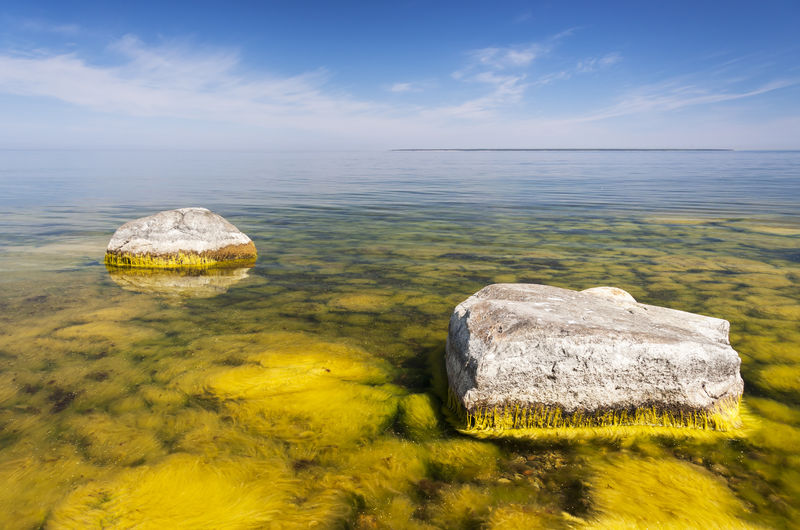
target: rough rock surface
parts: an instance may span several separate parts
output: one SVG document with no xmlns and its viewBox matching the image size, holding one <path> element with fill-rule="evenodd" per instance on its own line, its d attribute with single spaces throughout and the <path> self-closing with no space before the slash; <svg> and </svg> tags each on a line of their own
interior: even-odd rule
<svg viewBox="0 0 800 530">
<path fill-rule="evenodd" d="M 125 264 L 146 266 L 150 264 L 157 267 L 161 263 L 178 265 L 203 264 L 232 260 L 252 259 L 256 257 L 256 249 L 251 239 L 222 217 L 204 208 L 195 207 L 164 211 L 126 223 L 119 228 L 112 237 L 107 248 L 106 263 L 120 261 Z M 148 261 L 143 258 L 154 258 Z"/>
<path fill-rule="evenodd" d="M 603 297 L 620 303 L 625 303 L 627 302 L 636 303 L 635 298 L 627 292 L 622 289 L 616 287 L 602 286 L 583 290 L 581 292 Z"/>
<path fill-rule="evenodd" d="M 740 358 L 728 341 L 729 323 L 724 320 L 635 302 L 625 291 L 608 293 L 609 287 L 582 292 L 536 284 L 495 284 L 484 288 L 457 306 L 451 318 L 446 351 L 446 363 L 449 381 L 456 398 L 467 412 L 490 408 L 539 407 L 558 409 L 564 413 L 642 409 L 650 406 L 667 411 L 713 411 L 717 405 L 737 403 L 744 387 L 739 372 Z"/>
</svg>

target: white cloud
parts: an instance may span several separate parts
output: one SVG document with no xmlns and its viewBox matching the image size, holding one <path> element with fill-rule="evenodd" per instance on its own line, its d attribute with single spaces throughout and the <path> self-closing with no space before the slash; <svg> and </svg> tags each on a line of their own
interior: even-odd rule
<svg viewBox="0 0 800 530">
<path fill-rule="evenodd" d="M 138 116 L 161 116 L 249 123 L 272 123 L 283 120 L 313 121 L 315 117 L 334 116 L 380 111 L 377 105 L 323 92 L 326 76 L 323 70 L 288 77 L 246 76 L 238 72 L 239 60 L 235 53 L 194 54 L 179 46 L 145 47 L 134 37 L 126 37 L 112 45 L 112 49 L 120 52 L 127 60 L 118 66 L 99 66 L 90 64 L 73 54 L 26 56 L 0 55 L 0 91 L 13 94 L 50 97 L 96 111 Z"/>
<path fill-rule="evenodd" d="M 400 93 L 404 92 L 408 92 L 413 89 L 413 85 L 410 83 L 395 83 L 388 89 L 392 92 Z"/>
<path fill-rule="evenodd" d="M 681 83 L 677 81 L 668 81 L 658 84 L 640 87 L 630 91 L 621 98 L 618 103 L 575 119 L 579 121 L 596 121 L 636 114 L 670 111 L 692 106 L 707 105 L 753 97 L 791 86 L 800 84 L 800 80 L 789 80 L 785 79 L 767 82 L 753 89 L 742 91 L 730 91 L 726 87 L 708 88 L 693 84 Z"/>
<path fill-rule="evenodd" d="M 397 82 L 387 87 L 388 91 L 395 93 L 423 92 L 426 88 L 430 88 L 431 83 L 415 82 Z"/>
<path fill-rule="evenodd" d="M 465 68 L 456 72 L 454 76 L 461 78 L 466 74 L 477 69 L 484 69 L 499 70 L 519 68 L 529 66 L 534 60 L 547 52 L 549 48 L 537 43 L 522 46 L 502 47 L 490 47 L 474 50 L 468 53 L 469 62 Z"/>
<path fill-rule="evenodd" d="M 575 68 L 575 72 L 582 73 L 587 73 L 596 71 L 603 68 L 611 66 L 621 61 L 621 55 L 617 53 L 610 53 L 600 57 L 596 57 L 588 58 L 578 62 Z"/>
<path fill-rule="evenodd" d="M 175 42 L 149 47 L 134 36 L 125 36 L 108 47 L 120 59 L 114 64 L 95 64 L 75 53 L 30 52 L 23 54 L 0 53 L 0 93 L 69 103 L 74 109 L 94 111 L 81 122 L 58 122 L 48 116 L 35 123 L 11 105 L 1 109 L 5 118 L 0 125 L 0 142 L 17 137 L 21 124 L 54 138 L 73 136 L 92 146 L 91 136 L 103 141 L 133 142 L 136 137 L 141 144 L 199 146 L 195 141 L 209 145 L 262 146 L 266 140 L 282 145 L 316 141 L 333 145 L 422 146 L 447 143 L 452 146 L 528 146 L 535 141 L 541 146 L 570 147 L 583 138 L 593 138 L 610 125 L 604 120 L 711 104 L 756 96 L 798 83 L 786 80 L 775 81 L 747 90 L 676 80 L 629 90 L 613 104 L 581 114 L 531 118 L 517 110 L 530 88 L 607 67 L 622 60 L 613 53 L 585 59 L 570 67 L 533 77 L 530 71 L 547 46 L 496 47 L 473 51 L 458 84 L 469 93 L 457 98 L 448 92 L 448 103 L 428 106 L 376 102 L 356 98 L 335 88 L 332 74 L 323 69 L 285 76 L 246 71 L 236 50 L 200 49 L 187 43 Z M 385 86 L 388 91 L 403 94 L 437 86 L 433 82 L 403 82 Z M 623 137 L 605 133 L 604 142 Z M 32 143 L 38 137 L 31 131 Z"/>
</svg>

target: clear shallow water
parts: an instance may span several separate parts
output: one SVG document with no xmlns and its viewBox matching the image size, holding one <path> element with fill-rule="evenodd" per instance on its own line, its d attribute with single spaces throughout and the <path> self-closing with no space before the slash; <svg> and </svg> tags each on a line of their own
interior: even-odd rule
<svg viewBox="0 0 800 530">
<path fill-rule="evenodd" d="M 687 524 L 790 526 L 798 518 L 800 463 L 800 152 L 449 153 L 256 153 L 0 151 L 0 476 L 7 486 L 0 494 L 3 527 L 126 526 L 146 518 L 153 526 L 220 527 L 492 527 Z M 441 414 L 440 363 L 450 310 L 485 284 L 512 281 L 544 283 L 576 289 L 608 284 L 625 288 L 641 301 L 726 318 L 732 322 L 731 342 L 742 355 L 747 429 L 733 438 L 628 437 L 593 440 L 477 440 L 457 434 Z M 101 260 L 107 240 L 120 223 L 158 210 L 199 204 L 218 211 L 253 238 L 260 252 L 256 267 L 218 278 L 117 277 L 106 272 Z"/>
</svg>

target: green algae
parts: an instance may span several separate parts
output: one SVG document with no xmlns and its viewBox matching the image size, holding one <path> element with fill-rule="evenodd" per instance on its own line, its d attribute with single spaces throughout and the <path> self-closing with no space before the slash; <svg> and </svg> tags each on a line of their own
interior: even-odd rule
<svg viewBox="0 0 800 530">
<path fill-rule="evenodd" d="M 5 276 L 0 321 L 0 480 L 11 486 L 0 491 L 0 526 L 11 528 L 123 527 L 145 514 L 162 527 L 199 526 L 234 527 L 477 528 L 685 525 L 689 515 L 709 526 L 789 526 L 799 517 L 800 387 L 795 378 L 800 355 L 797 308 L 800 266 L 785 249 L 796 247 L 796 225 L 757 221 L 599 216 L 510 215 L 495 211 L 463 228 L 463 218 L 445 212 L 393 215 L 377 225 L 359 211 L 279 211 L 293 231 L 273 227 L 269 211 L 248 229 L 261 248 L 261 259 L 246 277 L 204 298 L 181 296 L 177 303 L 161 292 L 120 289 L 101 262 L 69 271 Z M 511 437 L 459 431 L 447 412 L 441 361 L 450 311 L 459 302 L 488 283 L 500 281 L 537 282 L 578 289 L 611 284 L 626 289 L 641 301 L 729 319 L 733 346 L 741 353 L 746 391 L 741 410 L 743 428 L 707 436 L 698 429 L 598 427 L 593 433 L 571 427 L 544 437 Z M 80 265 L 85 247 L 68 261 Z M 30 249 L 32 263 L 42 254 Z"/>
</svg>

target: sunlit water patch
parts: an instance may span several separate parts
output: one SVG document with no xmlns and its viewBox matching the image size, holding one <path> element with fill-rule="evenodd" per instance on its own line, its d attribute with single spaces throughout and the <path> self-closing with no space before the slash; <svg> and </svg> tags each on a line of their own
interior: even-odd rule
<svg viewBox="0 0 800 530">
<path fill-rule="evenodd" d="M 294 154 L 142 154 L 64 153 L 2 153 L 6 167 L 0 185 L 0 480 L 0 526 L 7 528 L 143 527 L 228 528 L 468 528 L 692 526 L 709 527 L 789 527 L 798 519 L 800 502 L 800 154 L 782 153 L 476 154 L 472 153 Z M 644 302 L 730 319 L 732 343 L 743 359 L 745 429 L 732 435 L 691 437 L 641 431 L 593 436 L 482 438 L 460 434 L 445 409 L 446 387 L 441 368 L 448 318 L 455 304 L 493 282 L 531 282 L 580 289 L 602 285 L 620 286 Z M 255 240 L 260 256 L 254 268 L 203 275 L 141 275 L 108 271 L 101 261 L 109 237 L 120 223 L 161 209 L 195 205 L 214 208 Z"/>
</svg>

